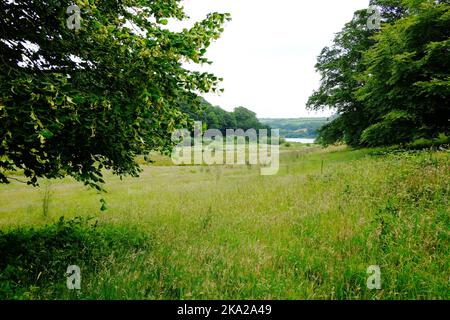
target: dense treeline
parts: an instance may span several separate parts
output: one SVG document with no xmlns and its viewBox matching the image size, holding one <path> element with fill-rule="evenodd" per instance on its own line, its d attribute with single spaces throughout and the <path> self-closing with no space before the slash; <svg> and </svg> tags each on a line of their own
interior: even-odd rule
<svg viewBox="0 0 450 320">
<path fill-rule="evenodd" d="M 415 0 L 372 0 L 370 4 L 378 7 L 381 17 L 381 30 L 369 30 L 367 22 L 373 18 L 368 10 L 357 11 L 352 19 L 336 36 L 332 45 L 323 49 L 318 59 L 316 68 L 322 76 L 321 87 L 309 98 L 308 107 L 314 110 L 329 108 L 336 109 L 339 117 L 319 130 L 319 141 L 325 145 L 341 141 L 353 146 L 374 146 L 448 141 L 450 110 L 450 6 L 449 1 Z"/>
<path fill-rule="evenodd" d="M 190 118 L 196 121 L 201 121 L 207 129 L 218 129 L 225 135 L 227 129 L 241 129 L 245 130 L 252 129 L 270 129 L 270 127 L 260 122 L 257 118 L 255 113 L 243 107 L 236 107 L 233 112 L 228 112 L 217 106 L 213 106 L 201 97 L 200 107 L 195 108 L 189 105 L 183 105 L 182 109 L 184 113 L 188 114 Z"/>
</svg>

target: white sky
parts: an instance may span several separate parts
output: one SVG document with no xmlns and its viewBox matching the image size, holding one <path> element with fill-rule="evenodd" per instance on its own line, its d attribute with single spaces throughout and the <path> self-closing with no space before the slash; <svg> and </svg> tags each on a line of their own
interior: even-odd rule
<svg viewBox="0 0 450 320">
<path fill-rule="evenodd" d="M 320 76 L 315 71 L 314 66 L 318 55 L 323 47 L 330 44 L 335 34 L 341 30 L 345 23 L 351 20 L 354 11 L 368 7 L 369 0 L 192 0 L 184 0 L 185 13 L 194 21 L 202 20 L 209 12 L 230 12 L 233 20 L 227 24 L 222 37 L 209 48 L 207 56 L 214 63 L 210 66 L 205 66 L 199 70 L 209 71 L 224 79 L 222 86 L 226 91 L 220 95 L 210 94 L 204 96 L 208 101 L 229 111 L 239 106 L 243 106 L 257 113 L 259 118 L 284 118 L 314 116 L 328 116 L 333 112 L 316 113 L 306 111 L 305 105 L 308 98 L 319 85 Z M 188 27 L 189 23 L 184 22 L 180 25 L 170 27 Z"/>
</svg>

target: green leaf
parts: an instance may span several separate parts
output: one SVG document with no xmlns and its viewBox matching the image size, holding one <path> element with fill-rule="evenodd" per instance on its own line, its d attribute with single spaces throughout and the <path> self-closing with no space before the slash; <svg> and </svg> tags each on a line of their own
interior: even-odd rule
<svg viewBox="0 0 450 320">
<path fill-rule="evenodd" d="M 47 139 L 51 139 L 54 135 L 51 131 L 47 129 L 43 129 L 40 133 L 43 137 Z"/>
</svg>

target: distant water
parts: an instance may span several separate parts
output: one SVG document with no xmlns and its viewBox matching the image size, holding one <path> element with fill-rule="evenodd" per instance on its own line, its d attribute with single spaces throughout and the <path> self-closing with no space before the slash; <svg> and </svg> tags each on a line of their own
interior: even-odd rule
<svg viewBox="0 0 450 320">
<path fill-rule="evenodd" d="M 294 142 L 308 144 L 308 143 L 311 144 L 315 142 L 315 139 L 305 138 L 286 138 L 285 140 L 288 142 Z"/>
</svg>

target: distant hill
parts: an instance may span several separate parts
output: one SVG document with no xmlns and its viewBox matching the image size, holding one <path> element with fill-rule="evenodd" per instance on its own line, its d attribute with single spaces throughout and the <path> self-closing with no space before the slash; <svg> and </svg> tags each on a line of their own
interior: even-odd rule
<svg viewBox="0 0 450 320">
<path fill-rule="evenodd" d="M 313 138 L 317 137 L 317 130 L 333 119 L 324 117 L 322 118 L 301 118 L 269 119 L 265 118 L 259 119 L 261 123 L 269 126 L 274 129 L 280 129 L 280 135 L 285 138 Z"/>
</svg>

